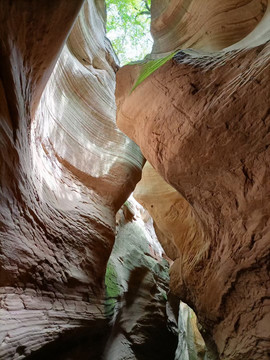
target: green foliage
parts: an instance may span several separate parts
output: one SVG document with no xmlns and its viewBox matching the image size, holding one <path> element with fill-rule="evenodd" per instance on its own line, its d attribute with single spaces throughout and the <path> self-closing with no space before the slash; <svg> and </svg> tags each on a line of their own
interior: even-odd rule
<svg viewBox="0 0 270 360">
<path fill-rule="evenodd" d="M 151 51 L 152 41 L 150 34 L 150 12 L 151 0 L 106 0 L 107 10 L 107 36 L 111 41 L 115 51 L 117 54 L 122 66 L 130 62 L 136 63 L 136 61 L 145 58 L 146 54 Z M 131 92 L 150 75 L 174 56 L 177 52 L 174 52 L 163 58 L 154 60 L 147 60 L 137 61 L 142 64 L 143 63 L 140 75 L 132 89 Z"/>
<path fill-rule="evenodd" d="M 151 51 L 152 41 L 150 33 L 150 0 L 106 0 L 107 8 L 107 35 L 111 42 L 119 58 L 121 65 L 123 65 L 135 59 L 141 59 L 145 57 L 145 55 Z"/>
<path fill-rule="evenodd" d="M 120 289 L 118 284 L 118 280 L 117 273 L 113 264 L 109 262 L 106 269 L 105 282 L 106 296 L 105 309 L 105 313 L 107 317 L 111 317 L 113 314 L 114 309 L 117 302 L 117 299 L 120 293 Z"/>
<path fill-rule="evenodd" d="M 131 92 L 135 90 L 136 87 L 140 84 L 149 76 L 163 65 L 169 60 L 172 59 L 177 52 L 177 51 L 174 52 L 165 57 L 160 59 L 150 60 L 146 62 L 142 62 L 143 65 L 142 66 L 140 74 L 138 78 L 131 91 Z"/>
<path fill-rule="evenodd" d="M 161 295 L 164 301 L 167 302 L 168 300 L 167 295 L 165 291 L 161 291 Z"/>
<path fill-rule="evenodd" d="M 117 297 L 119 294 L 119 290 L 117 282 L 117 274 L 115 268 L 113 264 L 109 262 L 107 266 L 105 278 L 105 283 L 107 294 L 107 296 L 112 297 Z"/>
</svg>

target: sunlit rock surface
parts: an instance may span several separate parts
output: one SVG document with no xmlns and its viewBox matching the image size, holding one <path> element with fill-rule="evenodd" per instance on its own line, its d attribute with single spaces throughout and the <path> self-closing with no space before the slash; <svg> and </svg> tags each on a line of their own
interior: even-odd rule
<svg viewBox="0 0 270 360">
<path fill-rule="evenodd" d="M 105 36 L 105 8 L 104 1 L 87 1 L 80 13 L 43 94 L 40 105 L 36 114 L 33 129 L 33 135 L 36 147 L 33 148 L 35 165 L 39 166 L 39 162 L 45 151 L 48 165 L 44 164 L 44 171 L 50 172 L 51 163 L 56 161 L 71 173 L 74 178 L 103 197 L 107 203 L 118 209 L 126 199 L 139 179 L 142 162 L 142 157 L 139 148 L 117 129 L 115 123 L 115 102 L 114 98 L 115 82 L 115 72 L 118 68 L 111 45 Z M 50 183 L 54 180 L 50 178 Z"/>
<path fill-rule="evenodd" d="M 216 359 L 216 356 L 206 349 L 204 341 L 201 334 L 198 329 L 198 325 L 197 318 L 193 310 L 184 303 L 180 301 L 179 308 L 179 318 L 178 322 L 179 336 L 178 334 L 179 339 L 177 349 L 176 348 L 175 360 L 190 360 L 194 359 L 199 360 L 212 360 Z"/>
<path fill-rule="evenodd" d="M 1 168 L 0 187 L 1 206 L 0 213 L 0 359 L 20 359 L 31 355 L 31 359 L 96 359 L 101 355 L 109 328 L 108 320 L 104 313 L 104 279 L 107 263 L 114 241 L 115 233 L 115 210 L 125 201 L 139 177 L 142 157 L 138 147 L 116 129 L 115 122 L 114 88 L 116 64 L 113 53 L 105 37 L 104 23 L 105 9 L 103 1 L 86 1 L 76 21 L 83 1 L 32 1 L 20 0 L 10 2 L 2 1 L 0 5 L 1 20 L 0 25 L 1 82 L 0 163 Z M 63 49 L 64 44 L 76 19 L 75 25 Z M 45 86 L 52 72 L 51 77 L 45 90 Z"/>
<path fill-rule="evenodd" d="M 185 290 L 186 286 L 183 282 L 183 278 L 189 278 L 190 274 L 194 267 L 198 263 L 206 256 L 209 245 L 209 241 L 206 236 L 190 204 L 171 186 L 164 180 L 147 161 L 142 171 L 142 179 L 137 185 L 133 194 L 135 198 L 144 208 L 148 210 L 154 221 L 154 226 L 156 234 L 166 253 L 174 262 L 170 269 L 170 286 L 174 291 L 182 295 Z M 176 360 L 183 360 L 191 358 L 206 359 L 216 358 L 215 351 L 211 350 L 207 351 L 203 338 L 198 329 L 196 322 L 196 316 L 190 308 L 185 304 L 181 302 L 179 316 L 179 341 L 176 353 Z"/>
<path fill-rule="evenodd" d="M 209 246 L 209 241 L 203 230 L 203 229 L 193 209 L 183 196 L 165 181 L 147 161 L 144 167 L 141 181 L 137 185 L 134 192 L 135 198 L 150 214 L 154 221 L 154 225 L 157 236 L 166 253 L 174 262 L 171 272 L 171 285 L 174 289 L 183 286 L 180 281 L 184 278 L 188 278 L 189 272 L 193 270 L 194 265 L 206 256 Z"/>
<path fill-rule="evenodd" d="M 268 0 L 245 0 L 241 1 L 237 0 L 225 0 L 221 1 L 217 0 L 153 0 L 152 5 L 151 13 L 152 19 L 151 26 L 151 30 L 154 40 L 152 56 L 169 52 L 175 49 L 184 49 L 188 48 L 201 49 L 204 51 L 213 51 L 222 49 L 235 43 L 240 40 L 251 32 L 261 20 L 267 8 Z"/>
<path fill-rule="evenodd" d="M 181 12 L 208 28 L 213 33 L 203 32 L 196 51 L 183 51 L 146 79 L 130 94 L 131 89 L 140 73 L 140 65 L 126 66 L 118 71 L 116 92 L 118 109 L 117 120 L 119 128 L 138 144 L 146 158 L 160 175 L 190 204 L 195 224 L 201 224 L 203 238 L 210 242 L 200 257 L 201 246 L 205 242 L 193 244 L 196 254 L 180 267 L 174 266 L 171 271 L 171 279 L 177 279 L 170 288 L 195 310 L 201 323 L 215 343 L 222 359 L 243 360 L 268 359 L 270 355 L 269 250 L 269 211 L 270 189 L 269 181 L 270 105 L 269 67 L 270 63 L 270 6 L 260 1 L 233 2 L 225 1 L 220 6 L 220 19 L 215 31 L 211 21 L 196 12 L 195 2 L 172 1 L 164 4 L 160 22 L 174 41 L 168 40 L 169 49 L 158 44 L 162 39 L 162 33 L 155 35 L 157 52 L 171 51 L 178 47 L 179 36 L 174 32 L 170 16 L 165 17 L 166 9 L 175 9 L 172 13 L 179 27 L 185 25 Z M 234 8 L 238 26 L 243 19 L 242 14 L 252 11 L 251 21 L 244 22 L 247 26 L 245 31 L 235 31 L 236 37 L 226 32 L 228 22 L 232 21 L 227 10 L 222 14 L 222 5 Z M 212 47 L 211 38 L 216 45 L 218 37 L 218 29 L 224 28 L 224 42 Z M 158 220 L 164 233 L 166 219 L 160 215 Z M 173 227 L 164 234 L 175 241 Z M 188 259 L 189 250 L 182 248 L 181 258 Z M 220 2 L 216 1 L 206 9 L 211 13 Z M 209 50 L 223 48 L 227 45 L 231 47 L 209 54 Z M 192 36 L 192 31 L 185 28 L 187 38 Z M 157 8 L 160 2 L 153 2 L 153 9 Z M 157 26 L 158 17 L 152 27 Z M 172 199 L 172 210 L 176 200 Z"/>
</svg>

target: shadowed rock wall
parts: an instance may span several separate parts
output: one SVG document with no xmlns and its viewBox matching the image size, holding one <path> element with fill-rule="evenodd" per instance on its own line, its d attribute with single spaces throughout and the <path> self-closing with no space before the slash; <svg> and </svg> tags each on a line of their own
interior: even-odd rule
<svg viewBox="0 0 270 360">
<path fill-rule="evenodd" d="M 111 318 L 113 328 L 104 353 L 104 360 L 134 359 L 143 360 L 151 359 L 155 360 L 170 359 L 174 360 L 178 340 L 177 319 L 174 315 L 169 314 L 167 294 L 169 285 L 168 262 L 157 253 L 148 240 L 146 228 L 135 218 L 128 221 L 123 213 L 120 217 L 115 244 L 108 264 L 106 276 L 107 293 L 106 312 L 107 316 Z"/>
</svg>

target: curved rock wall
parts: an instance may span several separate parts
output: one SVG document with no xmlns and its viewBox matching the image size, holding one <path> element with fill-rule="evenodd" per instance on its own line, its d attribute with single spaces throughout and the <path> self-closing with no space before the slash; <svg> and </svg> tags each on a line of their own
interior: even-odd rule
<svg viewBox="0 0 270 360">
<path fill-rule="evenodd" d="M 142 246 L 139 253 L 136 244 L 139 228 L 133 224 L 121 224 L 117 238 L 121 244 L 114 260 L 121 269 L 117 283 L 122 285 L 119 301 L 108 302 L 105 298 L 104 280 L 107 263 L 115 239 L 115 214 L 139 180 L 143 159 L 139 148 L 115 127 L 114 87 L 117 62 L 104 31 L 105 8 L 102 0 L 88 0 L 81 9 L 83 1 L 17 0 L 0 4 L 0 86 L 1 100 L 0 144 L 0 196 L 0 357 L 4 359 L 100 359 L 106 344 L 105 358 L 116 359 L 123 355 L 129 358 L 174 358 L 175 336 L 167 330 L 166 292 L 167 287 L 161 259 L 154 260 L 155 252 Z M 152 9 L 152 29 L 155 39 L 153 56 L 183 47 L 192 47 L 202 51 L 181 52 L 144 82 L 130 96 L 130 90 L 140 70 L 139 65 L 125 67 L 118 72 L 118 125 L 138 144 L 156 172 L 147 165 L 141 184 L 142 201 L 155 218 L 157 234 L 175 263 L 171 268 L 171 289 L 194 308 L 207 332 L 214 340 L 223 359 L 267 359 L 270 353 L 269 332 L 269 177 L 269 19 L 270 9 L 266 1 L 161 1 L 155 0 Z M 210 50 L 217 50 L 230 45 L 226 50 L 212 54 L 204 54 Z M 175 316 L 168 328 L 174 328 Z M 157 172 L 171 185 L 167 185 Z"/>
<path fill-rule="evenodd" d="M 174 262 L 170 270 L 171 277 L 170 280 L 171 287 L 179 293 L 185 292 L 185 286 L 181 280 L 190 276 L 189 272 L 207 256 L 210 242 L 206 235 L 198 218 L 193 209 L 183 196 L 165 181 L 147 161 L 143 170 L 141 181 L 137 185 L 134 192 L 134 197 L 150 214 L 154 221 L 154 225 L 157 236 L 162 246 L 166 253 Z"/>
<path fill-rule="evenodd" d="M 151 16 L 152 17 L 151 30 L 154 40 L 154 44 L 152 52 L 152 56 L 169 52 L 176 49 L 184 49 L 188 48 L 199 49 L 206 51 L 214 51 L 222 49 L 235 43 L 240 40 L 252 31 L 261 20 L 266 11 L 268 0 L 246 0 L 242 1 L 236 0 L 175 0 L 171 1 L 167 0 L 156 0 L 152 1 Z"/>
<path fill-rule="evenodd" d="M 115 72 L 118 68 L 116 58 L 109 42 L 105 36 L 105 6 L 104 1 L 87 1 L 80 13 L 43 94 L 40 105 L 36 114 L 32 129 L 35 146 L 33 150 L 38 164 L 45 150 L 47 154 L 48 164 L 44 164 L 44 171 L 51 172 L 51 163 L 56 161 L 71 173 L 75 179 L 104 198 L 106 202 L 116 210 L 122 205 L 139 179 L 143 159 L 138 147 L 117 129 L 115 123 L 115 101 L 114 97 L 115 83 Z"/>
<path fill-rule="evenodd" d="M 172 284 L 172 288 L 181 298 L 195 309 L 200 321 L 214 340 L 222 359 L 267 359 L 270 353 L 269 326 L 269 211 L 270 190 L 269 185 L 269 158 L 270 130 L 269 102 L 270 94 L 269 81 L 270 49 L 269 20 L 270 8 L 269 4 L 264 16 L 252 33 L 229 48 L 212 54 L 201 51 L 183 51 L 151 75 L 130 94 L 130 90 L 140 73 L 140 65 L 125 66 L 117 73 L 117 121 L 119 128 L 139 145 L 144 155 L 161 176 L 186 199 L 196 220 L 203 230 L 203 236 L 211 242 L 205 254 L 197 263 L 192 260 L 180 270 L 175 266 L 171 273 L 171 279 L 179 279 Z M 175 17 L 179 16 L 179 26 L 184 24 L 180 13 L 184 10 L 182 0 L 168 3 L 168 9 L 175 4 Z M 205 46 L 200 47 L 209 51 L 207 34 L 204 35 Z M 219 26 L 228 21 L 226 10 Z M 196 242 L 198 254 L 205 243 Z M 164 229 L 165 218 L 155 225 Z M 252 3 L 261 6 L 262 2 L 245 2 L 247 7 Z M 172 31 L 171 35 L 176 42 L 180 39 Z M 171 47 L 160 51 L 174 50 L 175 46 L 173 41 Z M 167 233 L 172 237 L 173 230 L 168 226 Z M 169 19 L 161 16 L 161 23 Z M 186 249 L 181 257 L 187 258 Z M 204 26 L 211 28 L 211 21 Z M 172 23 L 166 22 L 169 30 Z"/>
<path fill-rule="evenodd" d="M 104 279 L 107 261 L 113 246 L 115 234 L 115 211 L 128 196 L 140 175 L 140 170 L 143 159 L 138 147 L 116 129 L 115 122 L 114 88 L 116 64 L 113 53 L 105 37 L 104 23 L 105 9 L 103 1 L 89 1 L 84 4 L 66 45 L 64 45 L 83 2 L 79 0 L 35 1 L 20 0 L 11 2 L 2 1 L 0 5 L 1 103 L 0 141 L 1 145 L 0 160 L 1 171 L 0 184 L 1 201 L 0 220 L 0 359 L 18 359 L 30 356 L 34 359 L 98 358 L 102 351 L 109 329 L 108 321 L 103 311 L 104 301 Z M 50 79 L 45 90 L 45 86 L 52 72 Z"/>
</svg>

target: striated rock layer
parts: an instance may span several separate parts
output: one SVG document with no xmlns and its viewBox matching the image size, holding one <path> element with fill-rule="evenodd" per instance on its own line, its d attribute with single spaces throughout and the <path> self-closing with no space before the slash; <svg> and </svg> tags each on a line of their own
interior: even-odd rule
<svg viewBox="0 0 270 360">
<path fill-rule="evenodd" d="M 159 54 L 166 53 L 179 48 L 183 49 L 187 48 L 200 49 L 204 51 L 213 51 L 220 50 L 237 42 L 250 33 L 262 19 L 267 9 L 268 0 L 225 0 L 221 1 L 215 0 L 154 0 L 151 4 L 151 30 L 154 40 L 154 44 L 152 52 L 152 56 L 156 56 Z"/>
<path fill-rule="evenodd" d="M 171 289 L 196 311 L 200 322 L 214 341 L 222 359 L 268 359 L 270 355 L 270 297 L 269 268 L 270 250 L 269 235 L 270 231 L 269 214 L 270 187 L 269 183 L 270 105 L 269 67 L 270 63 L 270 5 L 260 1 L 244 2 L 224 1 L 224 10 L 219 13 L 220 24 L 216 29 L 210 21 L 205 23 L 206 30 L 212 31 L 212 36 L 205 32 L 196 51 L 182 51 L 150 76 L 130 94 L 130 91 L 140 72 L 140 65 L 125 66 L 118 72 L 116 93 L 118 110 L 117 117 L 118 126 L 139 145 L 144 155 L 154 168 L 181 196 L 163 184 L 157 185 L 151 176 L 148 185 L 144 179 L 143 192 L 147 185 L 149 193 L 161 194 L 164 188 L 164 201 L 147 194 L 144 201 L 154 217 L 159 238 L 170 245 L 170 255 L 178 259 L 171 269 Z M 261 5 L 265 16 L 254 19 L 254 30 L 241 40 L 241 31 L 237 39 L 225 32 L 228 39 L 219 46 L 232 45 L 218 52 L 206 53 L 212 47 L 210 39 L 219 39 L 219 29 L 231 19 L 227 14 L 226 6 L 237 7 L 237 3 L 242 10 L 237 16 L 239 25 L 242 19 L 240 15 L 253 4 L 252 15 Z M 178 47 L 177 41 L 178 37 L 169 21 L 172 17 L 184 28 L 185 16 L 195 20 L 198 15 L 194 2 L 190 1 L 186 5 L 181 1 L 173 1 L 165 5 L 152 27 L 160 22 L 174 41 L 168 41 L 169 49 L 162 47 L 156 38 L 156 46 L 159 52 L 171 51 Z M 246 21 L 247 26 L 242 36 L 253 30 Z M 187 37 L 192 37 L 192 32 L 185 29 Z M 157 8 L 160 2 L 153 2 L 153 9 Z M 213 2 L 214 12 L 219 1 Z M 162 32 L 156 35 L 162 41 Z M 172 216 L 179 217 L 173 222 Z M 166 217 L 168 211 L 171 215 Z"/>
<path fill-rule="evenodd" d="M 32 127 L 32 134 L 35 145 L 33 149 L 33 156 L 35 165 L 39 166 L 39 162 L 45 151 L 47 155 L 44 163 L 45 177 L 50 176 L 49 182 L 53 182 L 57 175 L 53 173 L 53 180 L 50 175 L 52 163 L 57 162 L 71 173 L 73 177 L 83 185 L 93 190 L 103 198 L 113 209 L 118 210 L 130 193 L 139 179 L 143 159 L 137 146 L 119 131 L 115 124 L 115 100 L 114 96 L 115 84 L 115 72 L 118 67 L 116 58 L 109 42 L 105 35 L 105 1 L 87 1 L 80 13 L 43 94 Z"/>
<path fill-rule="evenodd" d="M 17 359 L 29 356 L 33 359 L 51 358 L 60 359 L 99 358 L 108 335 L 109 325 L 104 312 L 104 279 L 107 261 L 113 246 L 115 234 L 115 212 L 129 195 L 139 177 L 143 159 L 138 147 L 116 129 L 115 122 L 114 86 L 116 65 L 111 47 L 105 38 L 104 20 L 105 16 L 105 6 L 103 1 L 89 1 L 84 4 L 73 29 L 69 34 L 83 2 L 79 0 L 36 1 L 32 0 L 0 2 L 0 69 L 1 81 L 0 164 L 1 168 L 0 189 L 0 359 Z M 52 72 L 51 77 L 45 90 L 45 86 Z"/>
</svg>

